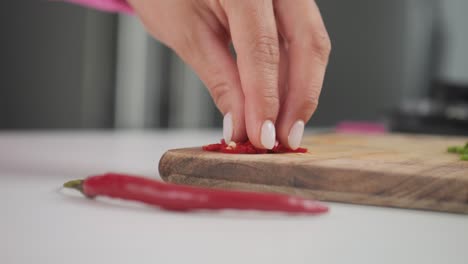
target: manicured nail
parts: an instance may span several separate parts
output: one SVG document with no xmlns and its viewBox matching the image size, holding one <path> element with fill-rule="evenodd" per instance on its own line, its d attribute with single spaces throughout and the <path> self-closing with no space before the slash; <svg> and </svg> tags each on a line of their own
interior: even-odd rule
<svg viewBox="0 0 468 264">
<path fill-rule="evenodd" d="M 263 123 L 263 124 L 261 128 L 261 144 L 267 149 L 271 149 L 275 146 L 276 136 L 275 127 L 272 121 L 268 120 Z"/>
<path fill-rule="evenodd" d="M 232 115 L 229 111 L 224 117 L 223 122 L 223 137 L 225 141 L 228 145 L 229 142 L 231 142 L 233 133 L 233 126 Z"/>
<path fill-rule="evenodd" d="M 304 122 L 301 120 L 297 121 L 296 121 L 291 128 L 288 137 L 288 143 L 290 148 L 294 150 L 298 148 L 300 146 L 302 139 L 304 131 Z"/>
</svg>

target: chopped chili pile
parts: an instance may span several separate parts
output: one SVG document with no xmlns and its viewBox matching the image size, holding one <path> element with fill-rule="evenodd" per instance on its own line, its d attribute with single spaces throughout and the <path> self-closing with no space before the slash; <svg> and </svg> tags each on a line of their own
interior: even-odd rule
<svg viewBox="0 0 468 264">
<path fill-rule="evenodd" d="M 233 154 L 255 154 L 278 153 L 306 153 L 308 149 L 304 148 L 300 148 L 293 150 L 284 146 L 277 141 L 273 149 L 269 150 L 256 148 L 253 144 L 249 141 L 238 143 L 231 142 L 228 144 L 222 139 L 220 143 L 206 145 L 201 148 L 206 151 L 219 152 Z"/>
</svg>

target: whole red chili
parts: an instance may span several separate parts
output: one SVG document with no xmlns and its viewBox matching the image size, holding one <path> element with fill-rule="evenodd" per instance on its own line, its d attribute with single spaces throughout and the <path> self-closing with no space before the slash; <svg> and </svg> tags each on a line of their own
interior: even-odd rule
<svg viewBox="0 0 468 264">
<path fill-rule="evenodd" d="M 279 194 L 232 191 L 210 189 L 172 184 L 146 178 L 114 173 L 109 173 L 101 175 L 92 176 L 82 180 L 76 180 L 65 183 L 64 187 L 77 189 L 88 197 L 103 196 L 128 200 L 138 201 L 163 208 L 169 210 L 186 211 L 200 209 L 209 209 L 213 210 L 220 209 L 254 210 L 314 214 L 324 213 L 328 211 L 328 207 L 312 200 L 308 200 L 298 197 Z"/>
<path fill-rule="evenodd" d="M 254 154 L 277 153 L 306 153 L 308 149 L 304 148 L 300 148 L 293 150 L 282 145 L 278 142 L 276 142 L 275 146 L 270 150 L 256 148 L 250 141 L 235 143 L 231 142 L 229 145 L 223 140 L 219 143 L 207 145 L 201 148 L 206 151 L 219 152 L 233 154 Z"/>
</svg>

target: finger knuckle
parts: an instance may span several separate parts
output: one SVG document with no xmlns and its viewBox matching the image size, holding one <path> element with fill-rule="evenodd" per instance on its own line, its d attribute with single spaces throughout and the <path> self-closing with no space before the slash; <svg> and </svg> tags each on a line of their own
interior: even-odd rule
<svg viewBox="0 0 468 264">
<path fill-rule="evenodd" d="M 308 93 L 302 97 L 301 101 L 299 104 L 299 109 L 304 113 L 308 115 L 312 115 L 314 113 L 318 106 L 319 100 L 319 95 L 314 92 L 310 92 Z"/>
<path fill-rule="evenodd" d="M 279 97 L 277 93 L 270 92 L 272 93 L 267 93 L 263 95 L 263 100 L 266 106 L 271 107 L 278 107 L 279 105 Z"/>
<path fill-rule="evenodd" d="M 308 45 L 312 50 L 313 54 L 316 56 L 320 63 L 327 65 L 328 63 L 329 58 L 332 48 L 331 40 L 326 32 L 319 32 L 321 33 L 314 34 L 309 38 L 308 39 Z"/>
<path fill-rule="evenodd" d="M 277 68 L 280 60 L 279 42 L 277 37 L 273 36 L 262 34 L 255 37 L 252 46 L 252 52 L 253 56 L 256 61 L 264 66 L 268 66 L 272 67 Z"/>
<path fill-rule="evenodd" d="M 264 106 L 264 110 L 269 113 L 270 116 L 276 116 L 279 110 L 279 107 L 280 101 L 278 93 L 273 91 L 274 90 L 265 90 L 261 99 L 262 101 L 262 105 Z"/>
<path fill-rule="evenodd" d="M 279 110 L 279 106 L 280 102 L 278 91 L 268 86 L 263 88 L 251 90 L 246 93 L 245 100 L 248 105 L 254 106 L 260 110 L 268 116 L 272 117 L 276 116 Z"/>
<path fill-rule="evenodd" d="M 216 105 L 220 108 L 228 102 L 231 89 L 230 89 L 228 84 L 224 81 L 219 81 L 221 82 L 216 82 L 212 84 L 209 84 L 209 87 L 210 93 Z"/>
</svg>

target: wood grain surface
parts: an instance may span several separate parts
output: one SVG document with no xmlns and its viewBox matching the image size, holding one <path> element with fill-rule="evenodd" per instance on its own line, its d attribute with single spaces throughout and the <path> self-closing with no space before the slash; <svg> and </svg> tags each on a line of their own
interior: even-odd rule
<svg viewBox="0 0 468 264">
<path fill-rule="evenodd" d="M 166 181 L 176 183 L 220 188 L 287 193 L 320 200 L 372 205 L 431 210 L 468 214 L 468 161 L 460 161 L 458 154 L 447 153 L 447 147 L 451 145 L 464 145 L 468 138 L 458 137 L 442 137 L 397 134 L 377 135 L 342 134 L 319 134 L 305 137 L 303 145 L 310 150 L 306 154 L 272 154 L 256 155 L 224 154 L 204 151 L 198 148 L 168 150 L 161 159 L 159 165 L 160 176 Z"/>
</svg>

